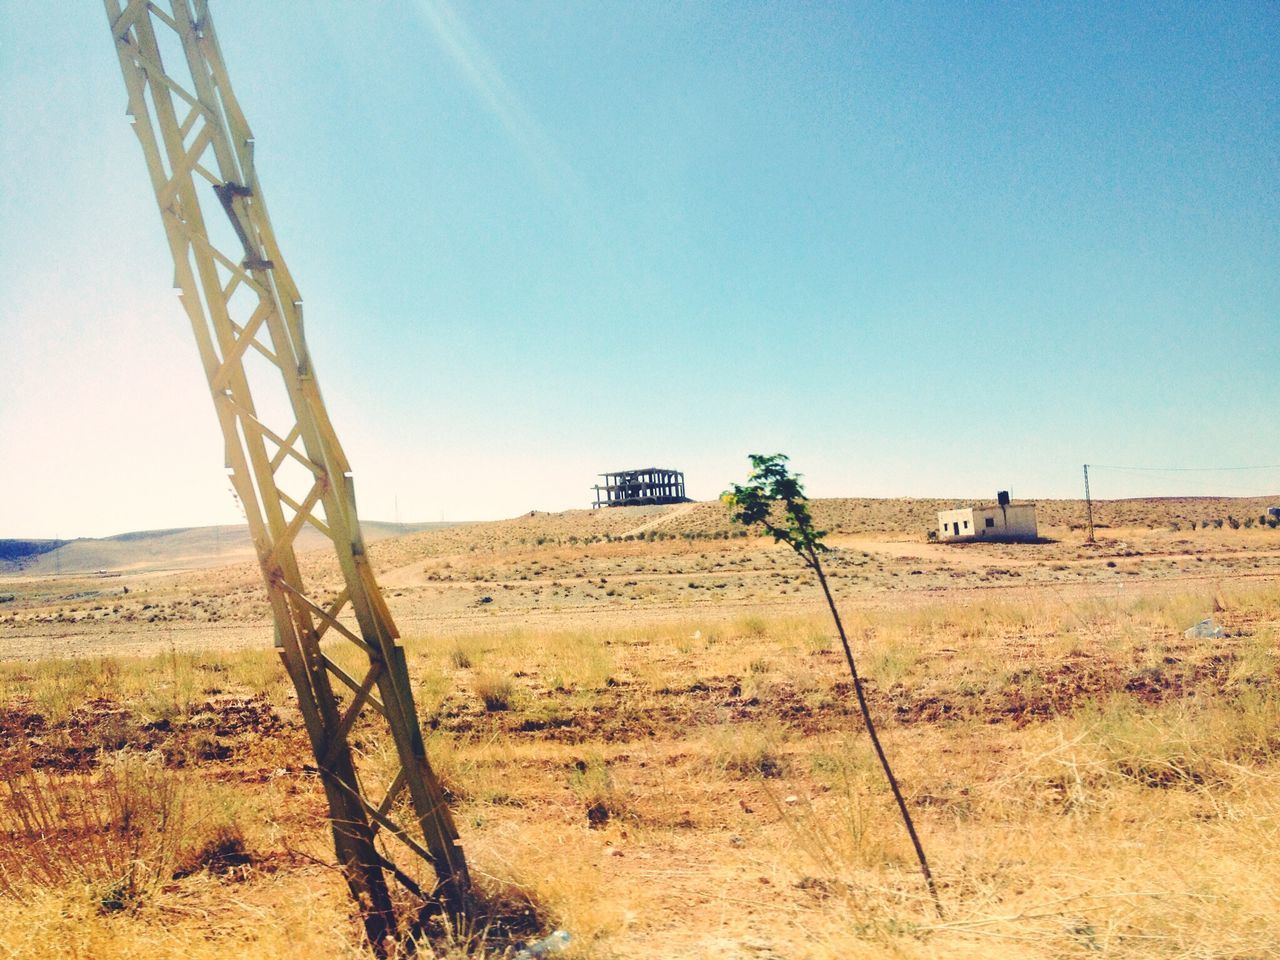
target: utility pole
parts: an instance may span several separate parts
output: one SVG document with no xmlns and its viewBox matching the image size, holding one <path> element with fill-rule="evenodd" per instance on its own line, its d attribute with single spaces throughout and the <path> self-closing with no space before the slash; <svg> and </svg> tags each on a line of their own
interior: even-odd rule
<svg viewBox="0 0 1280 960">
<path fill-rule="evenodd" d="M 247 519 L 271 606 L 276 646 L 294 686 L 326 798 L 337 861 L 362 915 L 370 947 L 381 956 L 396 953 L 401 935 L 414 937 L 432 914 L 442 910 L 461 924 L 474 908 L 466 860 L 440 783 L 428 762 L 400 636 L 374 576 L 359 526 L 352 471 L 327 415 L 303 332 L 302 299 L 277 244 L 254 162 L 255 140 L 230 85 L 206 0 L 104 0 L 128 95 L 128 114 L 139 139 L 175 267 L 174 282 L 191 326 L 224 439 L 228 476 Z M 341 571 L 344 586 L 334 598 L 306 579 L 295 554 L 298 533 L 308 524 L 327 536 Z M 381 741 L 393 746 L 396 762 L 388 771 L 368 762 L 359 745 Z M 401 885 L 418 911 L 406 932 L 397 921 L 391 883 Z M 264 387 L 278 394 L 282 385 L 289 404 L 283 409 L 255 405 Z"/>
<path fill-rule="evenodd" d="M 1095 535 L 1089 479 L 1089 465 L 1084 463 L 1083 467 L 1086 514 L 1087 543 L 1095 543 Z"/>
</svg>

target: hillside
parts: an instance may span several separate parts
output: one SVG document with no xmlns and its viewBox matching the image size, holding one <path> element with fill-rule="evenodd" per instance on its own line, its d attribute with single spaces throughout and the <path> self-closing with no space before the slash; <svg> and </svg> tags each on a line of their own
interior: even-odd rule
<svg viewBox="0 0 1280 960">
<path fill-rule="evenodd" d="M 185 570 L 219 566 L 253 560 L 254 554 L 246 524 L 128 532 L 105 538 L 80 538 L 70 541 L 0 540 L 0 574 L 46 575 L 103 572 L 136 573 L 166 570 Z M 446 523 L 394 523 L 368 520 L 362 526 L 366 542 L 373 543 L 390 538 L 450 526 Z M 317 531 L 305 527 L 299 537 L 299 550 L 309 551 L 324 547 L 324 537 Z"/>
<path fill-rule="evenodd" d="M 0 564 L 10 563 L 19 564 L 30 562 L 42 554 L 52 551 L 65 542 L 58 540 L 43 540 L 9 539 L 0 541 Z"/>
<path fill-rule="evenodd" d="M 530 513 L 504 520 L 466 523 L 390 523 L 369 520 L 363 525 L 366 542 L 378 545 L 372 553 L 381 568 L 400 566 L 420 558 L 516 547 L 646 538 L 721 539 L 740 533 L 730 521 L 728 509 L 716 500 L 689 504 Z M 254 556 L 245 525 L 130 532 L 106 538 L 63 541 L 0 540 L 0 576 L 175 571 L 253 564 Z M 936 512 L 978 502 L 953 498 L 830 498 L 811 501 L 818 527 L 840 535 L 871 535 L 919 539 L 936 524 Z M 1099 528 L 1170 529 L 1257 518 L 1280 498 L 1184 497 L 1094 501 L 1094 521 Z M 1085 506 L 1083 500 L 1037 500 L 1040 528 L 1049 536 L 1084 526 Z M 324 538 L 307 527 L 299 537 L 299 552 L 316 554 L 310 562 L 328 568 Z"/>
<path fill-rule="evenodd" d="M 717 500 L 670 506 L 624 507 L 554 513 L 532 512 L 512 519 L 460 525 L 447 529 L 426 531 L 381 543 L 373 553 L 381 565 L 398 566 L 421 557 L 442 556 L 465 551 L 613 539 L 659 538 L 720 539 L 740 532 L 730 521 L 728 508 Z M 921 539 L 935 526 L 937 512 L 982 502 L 963 499 L 923 498 L 830 498 L 810 502 L 818 527 L 840 535 L 875 534 Z M 1188 497 L 1093 501 L 1094 523 L 1099 528 L 1173 529 L 1235 519 L 1259 518 L 1278 498 Z M 1085 516 L 1084 500 L 1036 500 L 1040 529 L 1047 535 L 1083 527 Z"/>
<path fill-rule="evenodd" d="M 924 540 L 939 500 L 824 500 L 813 503 L 819 522 L 835 532 L 823 567 L 858 657 L 865 692 L 956 923 L 936 921 L 857 714 L 842 651 L 814 578 L 788 549 L 731 527 L 720 503 L 527 515 L 385 538 L 370 550 L 387 605 L 398 626 L 430 758 L 443 778 L 475 872 L 528 893 L 550 923 L 573 931 L 575 958 L 674 956 L 718 960 L 842 957 L 1167 960 L 1271 956 L 1280 937 L 1274 906 L 1280 703 L 1275 638 L 1280 625 L 1280 530 L 1256 526 L 1257 501 L 1209 499 L 1098 503 L 1098 544 L 1085 546 L 1078 500 L 1042 503 L 1046 543 L 945 545 Z M 157 777 L 141 796 L 192 798 L 111 834 L 101 822 L 0 826 L 0 957 L 18 956 L 8 943 L 142 943 L 140 949 L 100 957 L 366 957 L 331 847 L 324 797 L 296 696 L 273 644 L 271 612 L 254 560 L 159 575 L 15 577 L 0 584 L 0 759 L 13 809 L 76 813 L 84 792 L 124 769 Z M 361 775 L 378 796 L 390 788 L 398 754 L 374 723 L 359 721 Z M 157 878 L 128 909 L 102 911 L 120 862 L 151 864 Z M 196 532 L 167 531 L 117 538 L 99 549 L 153 551 L 203 548 Z M 326 604 L 342 589 L 331 549 L 303 555 L 307 585 Z M 5 880 L 51 861 L 99 872 L 35 875 L 36 902 L 6 895 Z M 362 663 L 358 649 L 329 633 L 325 649 L 344 670 Z M 1132 949 L 1096 951 L 1079 931 L 1111 930 Z M 722 915 L 743 951 L 705 940 Z M 141 846 L 146 823 L 162 823 L 165 845 Z M 1201 638 L 1186 631 L 1211 616 L 1222 635 Z M 170 836 L 183 840 L 181 865 L 147 852 L 174 849 Z M 102 844 L 108 856 L 72 859 L 81 844 Z M 1154 937 L 1173 930 L 1176 950 L 1152 951 Z M 315 949 L 297 947 L 298 931 L 318 931 Z M 1018 949 L 993 953 L 995 935 Z M 1254 516 L 1251 529 L 1224 519 Z M 1216 949 L 1228 927 L 1231 952 Z"/>
</svg>

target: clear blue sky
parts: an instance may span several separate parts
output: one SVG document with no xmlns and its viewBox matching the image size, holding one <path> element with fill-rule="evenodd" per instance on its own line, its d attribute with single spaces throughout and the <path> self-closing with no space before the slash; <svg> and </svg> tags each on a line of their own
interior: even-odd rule
<svg viewBox="0 0 1280 960">
<path fill-rule="evenodd" d="M 1280 6 L 1274 3 L 1030 4 L 458 3 L 407 0 L 371 5 L 221 1 L 213 7 L 233 81 L 257 137 L 260 173 L 281 242 L 307 302 L 308 332 L 326 398 L 353 465 L 366 518 L 483 518 L 586 505 L 598 471 L 654 464 L 685 469 L 692 495 L 705 499 L 745 474 L 747 452 L 788 451 L 814 495 L 1078 495 L 1081 462 L 1212 466 L 1280 463 L 1280 61 Z M 100 3 L 0 3 L 0 536 L 98 535 L 141 528 L 235 521 L 219 440 L 138 147 L 124 115 L 125 92 Z M 1095 494 L 1280 492 L 1280 470 L 1223 474 L 1097 475 Z"/>
</svg>

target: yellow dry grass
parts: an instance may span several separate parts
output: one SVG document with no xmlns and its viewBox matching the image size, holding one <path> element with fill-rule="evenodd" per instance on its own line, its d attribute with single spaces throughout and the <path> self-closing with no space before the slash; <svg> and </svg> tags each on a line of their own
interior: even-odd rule
<svg viewBox="0 0 1280 960">
<path fill-rule="evenodd" d="M 1091 554 L 1076 542 L 935 554 L 844 540 L 832 566 L 878 719 L 939 881 L 947 916 L 934 915 L 854 708 L 830 624 L 814 606 L 813 588 L 785 554 L 742 538 L 482 544 L 472 552 L 456 530 L 384 545 L 384 573 L 402 578 L 392 603 L 412 612 L 460 591 L 497 598 L 450 624 L 405 617 L 409 664 L 432 758 L 450 789 L 473 869 L 483 883 L 520 890 L 575 939 L 565 958 L 648 956 L 726 958 L 945 957 L 1264 958 L 1280 943 L 1274 890 L 1280 889 L 1280 744 L 1274 532 L 1210 529 L 1184 545 L 1181 532 L 1149 531 Z M 213 573 L 171 581 L 125 603 L 26 600 L 6 628 L 15 639 L 91 613 L 107 636 L 145 603 L 175 619 L 147 622 L 157 654 L 0 662 L 5 817 L 0 818 L 0 957 L 336 957 L 361 955 L 359 929 L 327 846 L 321 797 L 281 669 L 269 650 L 183 650 L 166 632 L 213 612 L 226 619 L 251 598 L 233 572 L 219 594 Z M 104 789 L 116 769 L 142 772 L 120 788 L 149 827 L 139 834 L 110 834 L 123 801 Z M 26 829 L 13 815 L 34 792 L 71 833 Z M 40 870 L 71 839 L 102 854 L 73 869 Z M 1186 640 L 1183 629 L 1212 613 L 1229 633 L 1222 640 Z M 216 855 L 228 836 L 236 838 L 244 862 Z M 137 881 L 122 898 L 112 862 Z M 153 823 L 166 808 L 174 831 L 159 839 Z M 554 617 L 536 609 L 553 592 L 561 608 Z M 387 747 L 370 734 L 362 748 L 374 758 Z"/>
</svg>

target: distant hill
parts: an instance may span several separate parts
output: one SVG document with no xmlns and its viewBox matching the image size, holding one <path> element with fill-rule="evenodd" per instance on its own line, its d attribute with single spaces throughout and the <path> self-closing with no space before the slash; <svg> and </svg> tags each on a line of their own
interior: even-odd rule
<svg viewBox="0 0 1280 960">
<path fill-rule="evenodd" d="M 9 574 L 37 575 L 104 572 L 113 573 L 195 569 L 252 560 L 255 556 L 246 524 L 128 532 L 105 538 L 80 538 L 73 540 L 0 540 L 0 575 Z M 448 523 L 399 523 L 367 521 L 361 525 L 365 540 L 372 543 L 394 537 L 452 526 Z M 298 538 L 298 549 L 305 551 L 324 546 L 325 537 L 310 527 L 303 529 Z"/>
<path fill-rule="evenodd" d="M 32 540 L 10 539 L 0 541 L 0 565 L 7 563 L 21 563 L 32 560 L 41 555 L 57 548 L 68 541 L 58 540 Z"/>
<path fill-rule="evenodd" d="M 478 549 L 501 549 L 514 546 L 662 537 L 708 538 L 731 536 L 741 530 L 730 523 L 728 507 L 717 501 L 667 506 L 626 507 L 546 513 L 537 511 L 506 520 L 468 523 L 391 523 L 372 521 L 363 524 L 366 542 L 379 544 L 373 555 L 381 568 L 400 566 L 422 558 Z M 95 573 L 136 573 L 200 569 L 254 561 L 255 557 L 245 525 L 132 532 L 106 538 L 65 541 L 0 540 L 0 576 Z M 1126 527 L 1187 529 L 1193 526 L 1256 519 L 1280 501 L 1278 496 L 1249 498 L 1209 497 L 1150 498 L 1094 501 L 1094 523 L 1101 529 Z M 906 498 L 833 498 L 812 500 L 815 523 L 831 533 L 921 537 L 936 524 L 937 511 L 984 502 L 970 499 Z M 1083 526 L 1086 511 L 1082 500 L 1038 500 L 1037 511 L 1041 532 L 1050 535 Z M 299 538 L 298 548 L 323 564 L 327 541 L 319 532 L 305 527 Z"/>
<path fill-rule="evenodd" d="M 403 566 L 426 557 L 445 556 L 475 549 L 501 549 L 550 543 L 570 545 L 601 540 L 675 537 L 694 539 L 730 537 L 742 530 L 731 523 L 729 509 L 718 500 L 668 506 L 621 507 L 548 513 L 536 511 L 506 520 L 470 523 L 441 530 L 427 531 L 382 543 L 373 553 L 381 569 Z M 810 501 L 816 526 L 835 534 L 922 538 L 936 525 L 938 511 L 989 503 L 983 499 L 899 498 L 823 498 Z M 1247 498 L 1217 497 L 1176 497 L 1093 501 L 1094 522 L 1101 532 L 1115 528 L 1188 529 L 1192 526 L 1260 518 L 1270 505 L 1280 504 L 1280 496 Z M 1081 530 L 1085 521 L 1084 500 L 1045 500 L 1035 501 L 1041 535 L 1060 536 L 1070 529 Z"/>
</svg>

